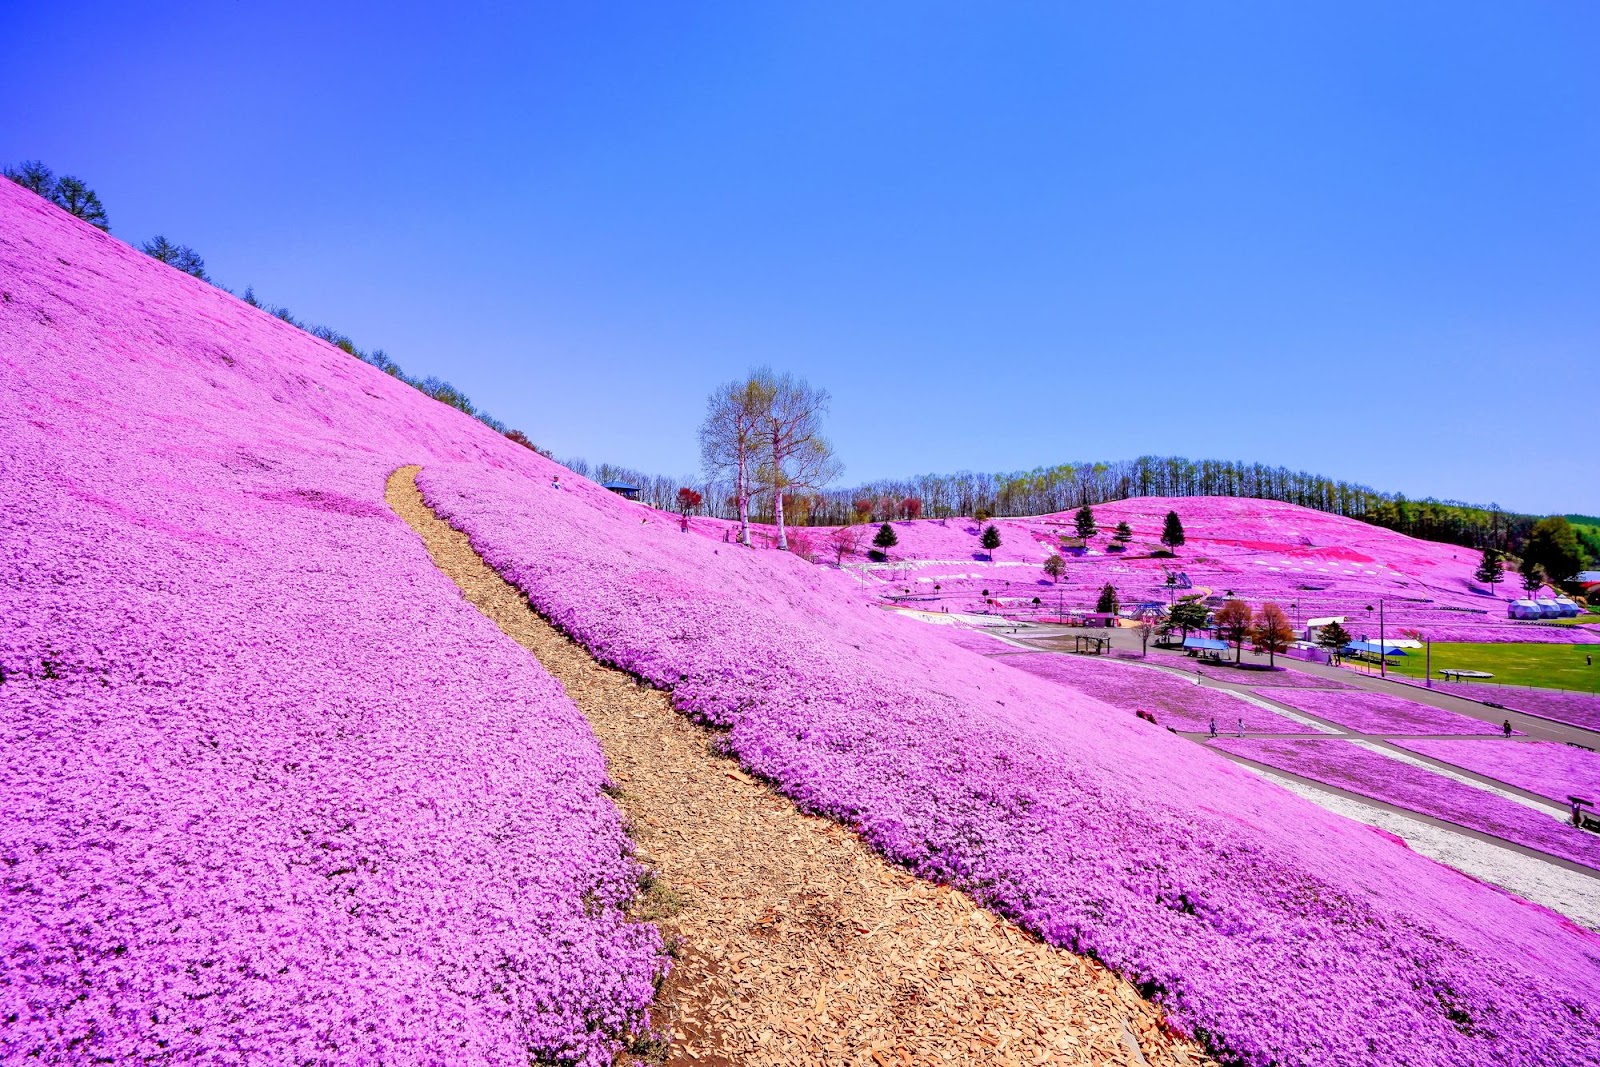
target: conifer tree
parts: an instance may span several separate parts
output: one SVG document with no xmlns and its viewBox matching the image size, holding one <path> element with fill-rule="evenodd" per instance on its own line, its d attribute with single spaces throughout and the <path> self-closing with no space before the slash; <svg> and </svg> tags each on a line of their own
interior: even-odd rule
<svg viewBox="0 0 1600 1067">
<path fill-rule="evenodd" d="M 980 542 L 982 547 L 988 552 L 992 561 L 993 550 L 1001 545 L 1001 536 L 996 526 L 990 524 L 984 531 Z"/>
<path fill-rule="evenodd" d="M 1165 545 L 1170 549 L 1174 550 L 1185 543 L 1186 538 L 1181 521 L 1175 511 L 1169 510 L 1165 518 L 1161 541 Z"/>
<path fill-rule="evenodd" d="M 1095 536 L 1098 529 L 1092 508 L 1088 504 L 1084 504 L 1075 515 L 1074 520 L 1077 536 L 1082 539 L 1086 540 Z"/>
<path fill-rule="evenodd" d="M 889 522 L 883 522 L 873 540 L 873 543 L 887 561 L 888 555 L 888 550 L 898 544 L 898 538 L 896 533 Z"/>
</svg>

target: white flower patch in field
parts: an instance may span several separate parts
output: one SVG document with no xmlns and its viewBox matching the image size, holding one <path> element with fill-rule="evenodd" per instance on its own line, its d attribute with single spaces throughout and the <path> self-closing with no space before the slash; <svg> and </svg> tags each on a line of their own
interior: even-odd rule
<svg viewBox="0 0 1600 1067">
<path fill-rule="evenodd" d="M 1380 829 L 1401 838 L 1415 852 L 1557 912 L 1589 929 L 1600 931 L 1600 897 L 1593 877 L 1386 809 L 1333 793 L 1250 764 L 1238 765 L 1331 812 Z"/>
</svg>

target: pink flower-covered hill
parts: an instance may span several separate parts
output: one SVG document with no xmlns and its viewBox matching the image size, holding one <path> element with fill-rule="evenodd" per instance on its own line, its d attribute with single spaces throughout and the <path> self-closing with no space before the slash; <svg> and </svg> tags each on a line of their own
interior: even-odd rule
<svg viewBox="0 0 1600 1067">
<path fill-rule="evenodd" d="M 680 710 L 725 730 L 733 753 L 801 805 L 849 824 L 886 855 L 927 877 L 963 886 L 1054 944 L 1094 954 L 1131 977 L 1227 1061 L 1252 1065 L 1554 1065 L 1600 1061 L 1600 939 L 1557 916 L 1418 856 L 1122 711 L 950 644 L 931 627 L 875 609 L 840 572 L 679 532 L 674 521 L 569 476 L 554 490 L 555 465 L 319 342 L 6 188 L 0 191 L 1 524 L 8 569 L 0 615 L 1 804 L 6 901 L 0 916 L 0 1048 L 6 1061 L 604 1062 L 647 1003 L 659 964 L 655 932 L 620 919 L 632 872 L 593 738 L 551 680 L 457 596 L 383 502 L 384 477 L 401 463 L 421 463 L 423 491 L 534 604 L 598 656 L 670 690 Z"/>
<path fill-rule="evenodd" d="M 992 520 L 1003 541 L 992 557 L 979 545 L 983 525 L 969 518 L 925 519 L 892 523 L 899 542 L 890 552 L 890 564 L 867 569 L 885 595 L 930 596 L 935 585 L 950 610 L 979 610 L 987 588 L 1007 612 L 1025 614 L 1034 596 L 1053 614 L 1058 602 L 1068 609 L 1091 609 L 1103 584 L 1115 584 L 1123 604 L 1169 602 L 1168 571 L 1181 572 L 1190 583 L 1177 593 L 1235 594 L 1253 603 L 1272 600 L 1295 608 L 1299 620 L 1343 615 L 1352 634 L 1378 635 L 1377 601 L 1384 599 L 1387 636 L 1397 637 L 1402 629 L 1417 629 L 1435 641 L 1595 642 L 1600 634 L 1594 627 L 1567 627 L 1507 620 L 1505 599 L 1524 595 L 1514 573 L 1493 591 L 1472 577 L 1480 555 L 1471 549 L 1417 539 L 1362 522 L 1282 502 L 1225 497 L 1146 497 L 1107 503 L 1093 508 L 1100 531 L 1080 554 L 1066 553 L 1067 572 L 1058 586 L 1041 571 L 1044 560 L 1062 548 L 1062 536 L 1074 538 L 1073 512 Z M 1155 557 L 1167 510 L 1179 513 L 1188 539 L 1173 558 Z M 822 558 L 832 561 L 832 527 L 804 531 Z M 1135 536 L 1125 552 L 1110 551 L 1115 524 L 1127 521 Z M 864 523 L 859 552 L 850 559 L 863 564 L 876 526 Z"/>
<path fill-rule="evenodd" d="M 530 487 L 519 471 L 457 462 L 423 469 L 424 495 L 547 615 L 597 655 L 671 690 L 677 707 L 728 732 L 728 745 L 746 766 L 807 808 L 850 824 L 884 854 L 929 878 L 964 886 L 1054 944 L 1094 953 L 1159 997 L 1177 1027 L 1202 1035 L 1227 1060 L 1250 1064 L 1372 1064 L 1565 1063 L 1575 1048 L 1600 1055 L 1600 1023 L 1567 990 L 1600 990 L 1600 939 L 1557 916 L 1398 847 L 1392 840 L 1316 807 L 1167 731 L 1056 682 L 963 649 L 934 627 L 872 607 L 849 577 L 785 553 L 755 551 L 679 531 L 676 520 L 577 483 L 578 492 Z M 1113 665 L 1142 680 L 1148 669 Z"/>
<path fill-rule="evenodd" d="M 657 932 L 622 920 L 636 875 L 595 739 L 559 686 L 460 597 L 384 501 L 385 476 L 404 461 L 482 463 L 515 448 L 484 427 L 293 328 L 77 222 L 10 182 L 0 185 L 0 851 L 0 1063 L 607 1063 L 627 1031 L 641 1028 L 660 964 Z"/>
</svg>

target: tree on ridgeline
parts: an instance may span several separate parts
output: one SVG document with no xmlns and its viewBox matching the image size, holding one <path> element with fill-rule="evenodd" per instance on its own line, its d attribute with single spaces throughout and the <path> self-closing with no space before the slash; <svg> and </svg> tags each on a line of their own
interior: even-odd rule
<svg viewBox="0 0 1600 1067">
<path fill-rule="evenodd" d="M 509 440 L 548 458 L 553 458 L 550 452 L 537 446 L 524 432 L 516 429 L 503 430 L 503 435 Z"/>
<path fill-rule="evenodd" d="M 980 541 L 981 547 L 985 549 L 991 562 L 993 559 L 993 551 L 1001 545 L 1001 536 L 996 525 L 989 525 L 984 530 Z"/>
<path fill-rule="evenodd" d="M 898 536 L 889 522 L 883 522 L 873 540 L 873 544 L 885 562 L 888 558 L 888 550 L 898 545 Z"/>
<path fill-rule="evenodd" d="M 103 231 L 110 231 L 107 214 L 97 195 L 79 179 L 68 175 L 57 180 L 53 194 L 50 198 L 55 204 L 76 217 Z"/>
<path fill-rule="evenodd" d="M 1211 613 L 1203 602 L 1201 594 L 1189 594 L 1178 600 L 1169 610 L 1168 619 L 1169 629 L 1178 629 L 1182 637 L 1186 639 L 1192 631 L 1203 630 L 1206 626 Z"/>
<path fill-rule="evenodd" d="M 1319 628 L 1316 641 L 1317 645 L 1329 654 L 1331 660 L 1337 664 L 1342 656 L 1343 650 L 1352 642 L 1352 635 L 1338 622 L 1333 622 Z"/>
<path fill-rule="evenodd" d="M 161 262 L 193 276 L 203 281 L 211 281 L 206 273 L 203 260 L 195 250 L 185 245 L 177 245 L 170 242 L 161 234 L 141 245 L 142 251 Z"/>
<path fill-rule="evenodd" d="M 907 520 L 915 520 L 920 518 L 923 508 L 922 500 L 915 497 L 906 497 L 900 501 L 899 506 L 902 517 Z"/>
<path fill-rule="evenodd" d="M 1236 650 L 1236 665 L 1242 661 L 1242 646 L 1250 632 L 1253 616 L 1247 604 L 1237 599 L 1228 599 L 1216 614 L 1216 627 L 1223 640 L 1233 645 Z"/>
<path fill-rule="evenodd" d="M 1059 583 L 1060 579 L 1065 572 L 1066 566 L 1064 559 L 1059 553 L 1052 553 L 1043 564 L 1043 570 L 1055 583 Z"/>
<path fill-rule="evenodd" d="M 1086 541 L 1096 535 L 1098 529 L 1092 508 L 1086 503 L 1075 513 L 1074 522 L 1077 536 Z"/>
<path fill-rule="evenodd" d="M 1265 651 L 1269 657 L 1269 667 L 1275 666 L 1275 655 L 1287 651 L 1295 636 L 1295 632 L 1287 615 L 1281 606 L 1273 602 L 1267 602 L 1258 609 L 1252 622 L 1250 634 L 1254 650 L 1258 652 Z"/>
<path fill-rule="evenodd" d="M 1546 576 L 1540 564 L 1530 556 L 1525 556 L 1518 564 L 1518 572 L 1521 578 L 1523 589 L 1530 597 L 1536 595 L 1544 583 Z"/>
<path fill-rule="evenodd" d="M 1095 611 L 1099 613 L 1110 614 L 1116 614 L 1120 606 L 1118 593 L 1114 585 L 1107 582 L 1102 588 L 1097 599 Z"/>
<path fill-rule="evenodd" d="M 39 161 L 30 159 L 16 168 L 6 167 L 3 172 L 5 177 L 42 197 L 71 214 L 104 231 L 109 231 L 107 215 L 97 195 L 82 180 L 72 176 L 56 177 L 52 170 Z"/>
<path fill-rule="evenodd" d="M 1584 566 L 1585 555 L 1574 528 L 1564 516 L 1550 516 L 1536 522 L 1523 548 L 1523 556 L 1538 565 L 1553 585 L 1569 583 Z"/>
<path fill-rule="evenodd" d="M 1186 536 L 1180 518 L 1174 510 L 1169 510 L 1164 521 L 1163 531 L 1160 540 L 1170 550 L 1174 552 L 1186 542 Z"/>
<path fill-rule="evenodd" d="M 753 374 L 744 380 L 727 382 L 715 389 L 708 400 L 707 414 L 699 432 L 702 460 L 709 474 L 732 474 L 733 494 L 739 524 L 738 543 L 749 547 L 750 500 L 753 495 L 756 472 L 765 455 L 764 419 L 772 404 L 772 395 L 767 384 Z"/>
<path fill-rule="evenodd" d="M 801 489 L 820 490 L 840 474 L 844 467 L 835 457 L 831 445 L 821 432 L 821 416 L 826 412 L 830 398 L 828 392 L 788 373 L 776 374 L 767 368 L 761 368 L 752 377 L 769 400 L 759 424 L 764 441 L 765 463 L 760 469 L 773 501 L 778 549 L 786 549 L 788 545 L 783 505 L 787 495 Z"/>
<path fill-rule="evenodd" d="M 1488 585 L 1492 595 L 1496 586 L 1504 579 L 1504 566 L 1501 553 L 1493 547 L 1486 547 L 1483 551 L 1482 559 L 1473 576 L 1478 581 Z"/>
<path fill-rule="evenodd" d="M 46 199 L 52 199 L 56 181 L 53 171 L 39 160 L 28 160 L 16 167 L 7 166 L 2 173 L 6 178 Z"/>
<path fill-rule="evenodd" d="M 689 487 L 680 487 L 677 492 L 676 499 L 678 510 L 682 518 L 687 520 L 688 516 L 698 510 L 703 501 L 703 494 Z"/>
</svg>

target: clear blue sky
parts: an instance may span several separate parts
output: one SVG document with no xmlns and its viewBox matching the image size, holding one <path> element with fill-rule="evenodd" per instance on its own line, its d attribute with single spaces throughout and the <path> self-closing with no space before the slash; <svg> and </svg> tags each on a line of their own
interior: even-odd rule
<svg viewBox="0 0 1600 1067">
<path fill-rule="evenodd" d="M 677 474 L 696 467 L 695 431 L 708 389 L 760 362 L 796 371 L 833 391 L 831 427 L 847 480 L 1159 453 L 1283 463 L 1396 490 L 1542 510 L 1600 510 L 1600 4 L 1439 2 L 1059 3 L 837 3 L 437 4 L 7 4 L 0 39 L 0 161 L 38 158 L 89 181 L 107 204 L 114 233 L 134 243 L 157 233 L 199 249 L 216 279 L 385 349 L 412 373 L 435 373 L 557 452 Z"/>
</svg>

